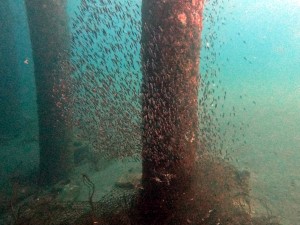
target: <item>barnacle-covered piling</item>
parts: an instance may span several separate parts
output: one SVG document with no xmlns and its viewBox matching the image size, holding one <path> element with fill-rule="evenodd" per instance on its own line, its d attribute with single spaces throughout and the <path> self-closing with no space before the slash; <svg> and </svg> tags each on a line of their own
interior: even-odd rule
<svg viewBox="0 0 300 225">
<path fill-rule="evenodd" d="M 143 127 L 142 137 L 143 147 L 142 153 L 143 167 L 143 174 L 142 181 L 143 189 L 139 205 L 144 217 L 153 223 L 152 219 L 159 220 L 158 217 L 166 218 L 170 211 L 175 210 L 178 204 L 187 198 L 195 168 L 197 147 L 199 146 L 198 135 L 198 100 L 200 35 L 202 28 L 202 20 L 203 0 L 184 1 L 164 0 L 147 0 L 142 3 L 142 36 L 141 41 L 143 73 L 142 93 L 143 97 L 142 105 Z"/>
</svg>

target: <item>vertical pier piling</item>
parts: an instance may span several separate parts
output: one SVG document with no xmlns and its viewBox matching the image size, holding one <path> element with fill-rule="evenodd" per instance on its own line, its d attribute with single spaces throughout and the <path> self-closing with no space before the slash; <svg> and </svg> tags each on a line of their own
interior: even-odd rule
<svg viewBox="0 0 300 225">
<path fill-rule="evenodd" d="M 66 5 L 66 0 L 26 0 L 27 15 L 28 17 L 33 54 L 35 78 L 36 82 L 39 125 L 40 164 L 40 173 L 41 183 L 46 184 L 54 183 L 62 179 L 67 177 L 73 165 L 73 156 L 70 148 L 71 136 L 71 129 L 69 121 L 71 115 L 68 115 L 68 108 L 69 88 L 68 83 L 64 81 L 70 72 L 68 65 L 68 54 L 70 42 L 70 37 L 67 20 L 67 15 L 65 11 Z"/>
<path fill-rule="evenodd" d="M 170 212 L 176 210 L 177 205 L 186 198 L 186 193 L 190 188 L 195 168 L 197 147 L 199 146 L 198 133 L 198 96 L 200 39 L 202 27 L 202 20 L 203 0 L 144 0 L 142 4 L 142 36 L 141 40 L 142 50 L 143 76 L 142 92 L 143 96 L 142 104 L 143 128 L 142 140 L 143 144 L 142 156 L 143 164 L 143 174 L 142 181 L 143 189 L 138 204 L 143 217 L 151 224 L 160 224 L 156 222 L 167 217 Z"/>
</svg>

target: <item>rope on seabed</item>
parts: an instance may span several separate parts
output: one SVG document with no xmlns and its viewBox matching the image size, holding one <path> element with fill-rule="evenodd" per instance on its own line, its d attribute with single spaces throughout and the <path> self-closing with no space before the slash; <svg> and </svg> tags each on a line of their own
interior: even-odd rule
<svg viewBox="0 0 300 225">
<path fill-rule="evenodd" d="M 91 207 L 91 213 L 93 221 L 93 224 L 97 224 L 98 222 L 95 217 L 96 217 L 95 214 L 95 209 L 93 201 L 93 196 L 95 192 L 95 186 L 94 184 L 88 176 L 87 174 L 82 174 L 82 179 L 83 183 L 87 186 L 89 191 L 89 195 L 88 200 Z"/>
</svg>

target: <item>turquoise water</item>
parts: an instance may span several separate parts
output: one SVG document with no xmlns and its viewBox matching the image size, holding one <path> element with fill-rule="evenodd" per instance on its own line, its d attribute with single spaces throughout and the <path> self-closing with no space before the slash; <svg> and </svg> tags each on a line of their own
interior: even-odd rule
<svg viewBox="0 0 300 225">
<path fill-rule="evenodd" d="M 209 90 L 216 90 L 210 98 L 224 99 L 211 104 L 211 108 L 206 106 L 219 120 L 213 122 L 220 130 L 220 137 L 215 151 L 222 146 L 221 153 L 216 153 L 224 158 L 229 157 L 229 162 L 241 169 L 250 170 L 251 195 L 258 214 L 263 213 L 269 213 L 280 218 L 283 224 L 291 225 L 298 224 L 300 219 L 300 113 L 300 3 L 296 0 L 281 1 L 277 0 L 258 1 L 242 0 L 230 0 L 226 1 L 206 1 L 206 15 L 213 15 L 213 23 L 208 17 L 204 18 L 204 25 L 202 37 L 201 62 L 202 85 L 206 85 L 208 80 L 215 81 Z M 17 20 L 13 21 L 18 62 L 17 66 L 19 70 L 21 88 L 19 96 L 21 100 L 22 118 L 25 122 L 24 130 L 8 143 L 6 138 L 1 138 L 6 142 L 0 147 L 1 161 L 1 176 L 7 178 L 16 172 L 31 171 L 38 166 L 38 147 L 37 138 L 38 134 L 33 71 L 33 63 L 28 28 L 26 21 L 25 7 L 21 1 L 10 1 L 10 6 L 13 14 Z M 70 18 L 74 18 L 74 13 L 80 1 L 68 1 L 68 10 Z M 134 72 L 137 81 L 135 89 L 139 90 L 139 73 L 137 68 Z M 126 66 L 127 60 L 120 52 L 119 56 Z M 110 71 L 116 71 L 112 63 Z M 216 53 L 216 57 L 211 57 L 210 53 Z M 210 77 L 216 71 L 216 78 Z M 135 1 L 139 7 L 141 1 Z M 137 62 L 140 55 L 135 55 Z M 30 64 L 24 63 L 27 58 Z M 209 70 L 207 77 L 203 75 Z M 119 22 L 119 27 L 124 24 Z M 135 48 L 139 49 L 138 43 Z M 200 121 L 206 126 L 205 122 Z"/>
<path fill-rule="evenodd" d="M 299 113 L 300 107 L 300 60 L 299 56 L 300 48 L 300 35 L 299 30 L 300 24 L 299 1 L 228 1 L 228 4 L 224 4 L 226 21 L 219 31 L 217 41 L 225 43 L 217 50 L 221 53 L 217 61 L 221 68 L 220 77 L 228 93 L 227 106 L 235 106 L 238 115 L 233 119 L 237 124 L 242 122 L 248 125 L 245 131 L 246 144 L 232 144 L 234 158 L 239 160 L 237 164 L 240 168 L 245 168 L 251 171 L 252 194 L 260 199 L 264 199 L 274 215 L 278 214 L 282 216 L 282 220 L 287 224 L 298 224 L 300 216 L 300 195 L 299 190 L 300 180 L 299 167 L 300 153 L 299 131 L 300 119 Z"/>
</svg>

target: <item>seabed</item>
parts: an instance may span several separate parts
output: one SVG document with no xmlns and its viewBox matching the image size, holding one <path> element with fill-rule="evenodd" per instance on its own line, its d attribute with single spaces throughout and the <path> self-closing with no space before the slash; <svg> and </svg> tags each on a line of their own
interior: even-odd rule
<svg viewBox="0 0 300 225">
<path fill-rule="evenodd" d="M 7 200 L 6 208 L 2 208 L 2 220 L 3 224 L 26 225 L 48 224 L 55 225 L 150 225 L 193 225 L 280 225 L 279 221 L 271 215 L 264 215 L 257 210 L 264 206 L 258 202 L 252 202 L 249 183 L 250 175 L 249 171 L 239 171 L 233 166 L 221 159 L 205 153 L 198 158 L 197 169 L 191 189 L 185 193 L 184 197 L 176 203 L 168 213 L 160 216 L 144 215 L 136 206 L 142 190 L 141 181 L 141 163 L 130 159 L 119 161 L 104 161 L 98 163 L 103 166 L 97 170 L 87 161 L 78 166 L 70 180 L 63 181 L 42 191 L 35 187 L 20 183 L 14 196 Z"/>
</svg>

